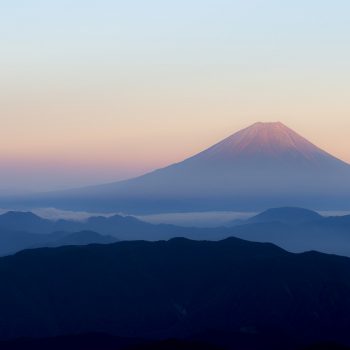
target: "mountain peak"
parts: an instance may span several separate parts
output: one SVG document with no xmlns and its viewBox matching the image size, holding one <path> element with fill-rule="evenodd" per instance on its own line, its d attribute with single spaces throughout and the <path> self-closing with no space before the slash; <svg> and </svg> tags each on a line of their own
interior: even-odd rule
<svg viewBox="0 0 350 350">
<path fill-rule="evenodd" d="M 282 122 L 276 121 L 278 122 L 257 122 L 251 125 L 249 128 L 274 128 L 283 127 L 288 129 L 287 125 L 286 127 Z"/>
<path fill-rule="evenodd" d="M 278 157 L 286 159 L 304 159 L 304 161 L 317 161 L 321 158 L 327 157 L 331 157 L 330 155 L 313 144 L 297 133 L 280 122 L 258 122 L 230 136 L 194 157 L 194 158 L 206 160 L 213 159 L 217 159 L 225 160 L 241 158 L 247 159 L 253 157 L 276 159 Z"/>
<path fill-rule="evenodd" d="M 247 223 L 258 223 L 279 222 L 289 224 L 298 224 L 307 222 L 311 222 L 319 220 L 323 218 L 321 215 L 314 211 L 308 209 L 295 207 L 282 207 L 280 208 L 272 208 L 265 211 L 249 219 Z"/>
<path fill-rule="evenodd" d="M 281 122 L 277 121 L 278 122 L 257 122 L 241 130 L 236 133 L 235 134 L 239 133 L 240 131 L 249 130 L 251 131 L 254 130 L 257 132 L 267 132 L 267 131 L 275 134 L 288 132 L 286 133 L 292 133 L 297 134 L 297 133 L 287 126 Z"/>
</svg>

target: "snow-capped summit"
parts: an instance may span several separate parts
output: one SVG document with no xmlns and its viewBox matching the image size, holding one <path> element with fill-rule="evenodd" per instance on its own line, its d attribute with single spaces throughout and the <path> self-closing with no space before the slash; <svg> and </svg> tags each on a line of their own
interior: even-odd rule
<svg viewBox="0 0 350 350">
<path fill-rule="evenodd" d="M 256 161 L 259 157 L 264 160 L 281 158 L 282 162 L 289 161 L 296 161 L 309 162 L 315 164 L 325 162 L 338 162 L 345 166 L 345 163 L 337 159 L 313 144 L 297 133 L 280 122 L 267 122 L 269 123 L 258 122 L 230 136 L 206 150 L 191 158 L 204 161 L 217 160 L 230 162 L 241 159 L 247 160 L 252 158 Z"/>
</svg>

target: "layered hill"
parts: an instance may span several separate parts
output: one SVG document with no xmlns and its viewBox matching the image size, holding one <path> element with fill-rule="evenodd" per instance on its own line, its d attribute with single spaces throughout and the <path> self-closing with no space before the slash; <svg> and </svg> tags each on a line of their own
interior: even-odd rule
<svg viewBox="0 0 350 350">
<path fill-rule="evenodd" d="M 315 222 L 323 219 L 324 217 L 316 212 L 315 211 L 302 208 L 292 207 L 284 207 L 280 208 L 272 208 L 252 217 L 251 219 L 241 221 L 241 223 L 249 224 L 260 223 L 264 223 L 277 222 L 287 224 L 301 224 L 309 222 Z"/>
<path fill-rule="evenodd" d="M 110 243 L 123 240 L 146 240 L 150 241 L 167 240 L 177 237 L 183 237 L 191 239 L 216 241 L 229 237 L 237 237 L 252 241 L 273 243 L 289 251 L 300 252 L 311 250 L 341 255 L 350 256 L 350 215 L 333 217 L 324 217 L 313 211 L 301 208 L 273 208 L 265 211 L 249 219 L 231 222 L 224 227 L 209 228 L 183 227 L 171 225 L 146 223 L 135 218 L 116 215 L 109 217 L 92 217 L 82 222 L 63 220 L 54 221 L 43 219 L 31 213 L 11 212 L 0 216 L 0 255 L 9 255 L 24 249 L 39 247 L 47 247 L 67 245 L 82 245 L 94 243 Z"/>
<path fill-rule="evenodd" d="M 11 211 L 0 215 L 0 256 L 12 254 L 24 249 L 40 247 L 50 247 L 68 245 L 84 245 L 96 243 L 102 244 L 111 243 L 121 240 L 164 240 L 176 237 L 186 237 L 194 239 L 220 239 L 222 234 L 216 237 L 217 233 L 224 231 L 226 229 L 208 230 L 210 229 L 188 228 L 180 227 L 172 225 L 156 225 L 144 222 L 134 217 L 128 216 L 115 215 L 108 217 L 98 216 L 89 218 L 84 221 L 59 220 L 55 221 L 42 218 L 30 212 L 19 212 Z"/>
<path fill-rule="evenodd" d="M 101 332 L 112 334 L 119 337 L 148 338 L 154 339 L 207 337 L 216 333 L 216 340 L 227 340 L 240 334 L 273 339 L 283 337 L 288 345 L 295 343 L 306 344 L 321 341 L 330 341 L 350 344 L 348 328 L 350 321 L 350 259 L 317 253 L 291 254 L 270 244 L 253 243 L 231 238 L 220 242 L 191 241 L 184 239 L 174 239 L 167 242 L 124 242 L 108 245 L 95 245 L 76 247 L 48 248 L 25 251 L 9 257 L 0 258 L 0 278 L 2 282 L 0 290 L 0 339 L 31 336 L 38 337 Z"/>
</svg>

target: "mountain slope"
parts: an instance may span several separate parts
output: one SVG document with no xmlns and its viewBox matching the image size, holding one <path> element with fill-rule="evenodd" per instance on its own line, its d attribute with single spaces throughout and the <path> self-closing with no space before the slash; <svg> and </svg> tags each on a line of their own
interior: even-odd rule
<svg viewBox="0 0 350 350">
<path fill-rule="evenodd" d="M 114 242 L 119 241 L 114 237 L 99 234 L 95 232 L 88 231 L 72 232 L 73 233 L 65 232 L 55 232 L 48 234 L 39 234 L 23 231 L 13 231 L 1 228 L 0 231 L 0 256 L 4 256 L 14 254 L 19 251 L 26 249 L 41 247 L 57 247 L 67 245 L 75 245 L 100 244 L 114 243 Z"/>
<path fill-rule="evenodd" d="M 181 162 L 152 172 L 137 178 L 110 184 L 61 192 L 43 194 L 29 200 L 31 205 L 52 206 L 71 209 L 108 210 L 136 213 L 182 211 L 225 210 L 263 210 L 270 207 L 291 206 L 311 207 L 319 209 L 333 209 L 348 208 L 350 193 L 350 165 L 332 156 L 314 145 L 281 123 L 257 123 L 236 133 L 206 150 Z"/>
<path fill-rule="evenodd" d="M 289 224 L 297 224 L 315 221 L 321 220 L 323 217 L 319 214 L 314 211 L 302 208 L 290 207 L 286 207 L 282 208 L 272 208 L 265 211 L 245 221 L 245 223 L 258 223 L 277 222 Z"/>
<path fill-rule="evenodd" d="M 54 222 L 40 217 L 30 212 L 10 211 L 0 215 L 0 230 L 5 229 L 15 231 L 24 231 L 36 233 L 48 233 L 53 231 L 52 226 L 53 228 Z"/>
<path fill-rule="evenodd" d="M 133 239 L 133 234 L 137 234 L 137 231 L 147 232 L 147 231 L 157 227 L 157 226 L 142 221 L 130 216 L 114 215 L 108 217 L 98 216 L 94 216 L 89 218 L 84 221 L 60 220 L 51 220 L 45 219 L 36 215 L 31 212 L 10 211 L 0 215 L 0 231 L 24 231 L 39 234 L 47 234 L 59 231 L 71 232 L 86 231 L 96 231 L 103 234 L 118 236 L 119 233 L 125 238 Z"/>
<path fill-rule="evenodd" d="M 23 230 L 18 231 L 14 231 L 2 228 L 0 230 L 0 256 L 8 255 L 13 254 L 21 250 L 26 249 L 37 246 L 43 246 L 45 241 L 47 243 L 47 237 L 45 237 L 41 234 L 30 233 Z"/>
<path fill-rule="evenodd" d="M 338 163 L 338 165 L 345 165 L 344 163 L 319 148 L 286 126 L 279 122 L 273 123 L 263 123 L 259 122 L 232 135 L 215 145 L 195 156 L 190 160 L 213 161 L 222 161 L 227 162 L 242 159 L 246 160 L 250 158 L 254 160 L 258 157 L 263 157 L 282 162 L 289 161 L 301 161 L 307 164 L 311 163 L 314 165 L 324 166 L 322 163 Z"/>
<path fill-rule="evenodd" d="M 233 223 L 231 227 L 204 228 L 186 227 L 180 227 L 172 225 L 154 224 L 146 223 L 132 217 L 125 217 L 118 215 L 110 217 L 93 217 L 83 222 L 67 221 L 63 220 L 55 222 L 37 217 L 34 221 L 43 220 L 47 231 L 38 234 L 25 231 L 29 229 L 27 221 L 21 222 L 22 213 L 19 213 L 16 225 L 17 231 L 12 230 L 12 224 L 8 227 L 0 227 L 0 255 L 9 255 L 21 250 L 35 247 L 60 246 L 70 244 L 77 245 L 95 243 L 111 243 L 118 240 L 147 240 L 151 241 L 166 240 L 177 237 L 183 237 L 198 240 L 209 240 L 214 241 L 229 237 L 237 237 L 252 241 L 273 243 L 289 251 L 300 252 L 311 250 L 341 255 L 350 256 L 350 216 L 328 217 L 323 217 L 312 211 L 300 208 L 274 208 L 266 211 L 248 220 Z M 11 213 L 12 217 L 16 217 L 16 213 Z M 46 227 L 49 221 L 50 226 Z M 40 224 L 35 227 L 42 227 Z"/>
<path fill-rule="evenodd" d="M 96 245 L 25 251 L 10 257 L 0 258 L 0 277 L 2 284 L 0 291 L 0 339 L 23 336 L 52 336 L 66 334 L 76 334 L 97 331 L 110 333 L 122 337 L 150 337 L 154 338 L 187 337 L 203 334 L 210 330 L 231 334 L 235 332 L 269 336 L 284 335 L 288 338 L 304 342 L 322 341 L 326 340 L 350 343 L 348 328 L 350 321 L 350 259 L 316 253 L 290 254 L 272 245 L 253 243 L 231 238 L 220 242 L 199 242 L 182 239 L 176 239 L 166 242 L 125 242 L 109 245 Z"/>
<path fill-rule="evenodd" d="M 68 245 L 81 245 L 95 243 L 99 243 L 103 244 L 110 243 L 120 240 L 137 240 L 142 239 L 151 241 L 168 239 L 176 237 L 186 237 L 194 239 L 216 239 L 217 230 L 178 227 L 173 225 L 156 225 L 144 222 L 133 217 L 129 216 L 114 215 L 110 217 L 101 217 L 103 216 L 92 217 L 82 222 L 65 220 L 52 221 L 44 219 L 30 212 L 15 212 L 11 212 L 0 215 L 0 256 L 13 254 L 21 250 L 36 247 L 46 247 Z M 218 229 L 219 233 L 224 229 Z"/>
<path fill-rule="evenodd" d="M 46 236 L 46 240 L 41 244 L 39 244 L 35 247 L 58 247 L 70 245 L 75 246 L 75 245 L 82 246 L 80 245 L 99 244 L 107 244 L 114 243 L 118 241 L 115 237 L 104 235 L 91 231 L 81 231 L 79 232 L 68 233 L 66 232 L 56 232 L 52 234 Z"/>
</svg>

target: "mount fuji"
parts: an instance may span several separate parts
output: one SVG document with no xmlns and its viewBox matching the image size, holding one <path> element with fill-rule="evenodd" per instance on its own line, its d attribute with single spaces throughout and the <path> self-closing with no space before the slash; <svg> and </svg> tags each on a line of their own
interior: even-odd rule
<svg viewBox="0 0 350 350">
<path fill-rule="evenodd" d="M 285 206 L 301 206 L 327 210 L 350 209 L 350 165 L 322 150 L 280 122 L 272 123 L 263 123 L 259 122 L 232 135 L 202 152 L 180 162 L 136 178 L 109 184 L 55 193 L 43 194 L 36 199 L 42 204 L 68 209 L 109 210 L 136 213 L 182 211 L 232 210 L 262 210 L 270 207 Z"/>
</svg>

